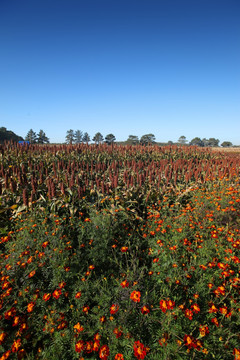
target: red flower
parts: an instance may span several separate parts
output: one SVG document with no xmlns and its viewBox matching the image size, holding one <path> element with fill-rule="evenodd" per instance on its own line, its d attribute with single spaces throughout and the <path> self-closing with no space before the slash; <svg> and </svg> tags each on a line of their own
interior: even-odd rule
<svg viewBox="0 0 240 360">
<path fill-rule="evenodd" d="M 43 299 L 44 301 L 48 301 L 50 299 L 51 295 L 50 293 L 46 293 L 43 295 Z"/>
<path fill-rule="evenodd" d="M 14 341 L 11 349 L 13 353 L 14 352 L 17 352 L 21 345 L 21 339 L 18 339 Z"/>
<path fill-rule="evenodd" d="M 193 304 L 191 307 L 191 308 L 195 314 L 199 313 L 200 311 L 200 306 L 199 308 L 198 304 Z"/>
<path fill-rule="evenodd" d="M 80 340 L 76 343 L 75 347 L 75 351 L 79 353 L 84 350 L 84 341 Z"/>
<path fill-rule="evenodd" d="M 115 355 L 114 360 L 124 360 L 123 354 L 119 353 Z"/>
<path fill-rule="evenodd" d="M 124 280 L 121 284 L 122 288 L 128 287 L 129 286 L 129 282 L 126 280 Z"/>
<path fill-rule="evenodd" d="M 148 306 L 144 305 L 141 309 L 142 314 L 146 315 L 147 314 L 151 311 L 150 310 Z"/>
<path fill-rule="evenodd" d="M 185 317 L 186 317 L 190 320 L 192 320 L 193 316 L 193 312 L 189 309 L 186 309 L 185 312 Z"/>
<path fill-rule="evenodd" d="M 133 291 L 130 296 L 130 299 L 135 302 L 140 302 L 141 294 L 139 291 Z"/>
<path fill-rule="evenodd" d="M 76 293 L 75 298 L 77 299 L 81 297 L 81 291 L 80 291 Z"/>
<path fill-rule="evenodd" d="M 144 345 L 139 341 L 135 341 L 134 344 L 134 356 L 138 359 L 144 359 L 146 355 L 146 349 Z"/>
<path fill-rule="evenodd" d="M 53 292 L 52 296 L 56 299 L 58 299 L 62 293 L 61 289 L 57 289 Z"/>
<path fill-rule="evenodd" d="M 99 354 L 100 359 L 107 360 L 107 357 L 108 359 L 110 353 L 109 349 L 107 345 L 103 345 L 100 349 Z"/>
<path fill-rule="evenodd" d="M 113 314 L 117 313 L 119 309 L 119 305 L 117 304 L 113 304 L 110 308 L 110 314 Z"/>
<path fill-rule="evenodd" d="M 163 310 L 161 311 L 165 313 L 167 310 L 167 302 L 164 300 L 160 300 L 160 309 Z"/>
<path fill-rule="evenodd" d="M 32 312 L 35 305 L 35 303 L 34 302 L 30 302 L 27 307 L 27 310 L 29 313 Z"/>
</svg>

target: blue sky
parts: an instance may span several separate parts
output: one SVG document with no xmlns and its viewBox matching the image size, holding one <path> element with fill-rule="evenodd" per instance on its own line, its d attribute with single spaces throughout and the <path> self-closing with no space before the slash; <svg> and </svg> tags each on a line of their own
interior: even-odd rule
<svg viewBox="0 0 240 360">
<path fill-rule="evenodd" d="M 177 141 L 182 134 L 190 141 L 194 137 L 206 138 L 215 137 L 221 141 L 228 140 L 236 145 L 240 144 L 240 0 L 16 0 L 0 0 L 0 125 L 5 127 L 24 137 L 30 128 L 37 132 L 42 128 L 52 142 L 64 142 L 67 129 L 86 131 L 92 138 L 98 130 L 105 136 L 110 133 L 114 134 L 119 141 L 126 140 L 130 134 L 140 136 L 152 132 L 158 141 Z"/>
</svg>

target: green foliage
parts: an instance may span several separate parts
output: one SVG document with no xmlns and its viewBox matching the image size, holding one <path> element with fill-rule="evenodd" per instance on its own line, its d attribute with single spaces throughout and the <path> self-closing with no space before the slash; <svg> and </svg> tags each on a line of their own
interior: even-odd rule
<svg viewBox="0 0 240 360">
<path fill-rule="evenodd" d="M 4 141 L 15 141 L 13 142 L 23 141 L 23 138 L 20 136 L 16 135 L 13 131 L 7 130 L 8 129 L 4 127 L 0 127 L 0 143 L 4 143 Z"/>
<path fill-rule="evenodd" d="M 2 162 L 1 173 L 1 226 L 9 222 L 0 239 L 1 261 L 0 327 L 1 353 L 6 354 L 9 350 L 12 358 L 41 359 L 114 359 L 116 354 L 123 354 L 125 360 L 137 359 L 135 352 L 137 345 L 142 352 L 141 357 L 152 360 L 191 359 L 229 360 L 239 348 L 239 256 L 238 252 L 239 240 L 240 195 L 238 182 L 240 165 L 236 157 L 215 155 L 206 149 L 174 146 L 161 148 L 152 146 L 110 147 L 105 144 L 80 146 L 49 147 L 30 146 L 21 148 L 10 145 L 1 157 Z M 108 347 L 110 355 L 102 356 L 101 347 Z"/>
</svg>

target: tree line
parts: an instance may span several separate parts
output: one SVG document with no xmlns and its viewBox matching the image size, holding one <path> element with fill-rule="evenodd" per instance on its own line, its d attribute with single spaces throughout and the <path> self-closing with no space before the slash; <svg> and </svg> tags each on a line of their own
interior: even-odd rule
<svg viewBox="0 0 240 360">
<path fill-rule="evenodd" d="M 106 135 L 105 138 L 99 131 L 94 135 L 92 139 L 88 133 L 80 130 L 73 131 L 75 130 L 70 129 L 66 132 L 65 143 L 70 144 L 89 143 L 91 140 L 97 144 L 99 144 L 104 142 L 110 145 L 116 142 L 116 138 L 114 134 L 111 133 Z M 178 138 L 177 144 L 182 145 L 194 145 L 202 147 L 219 147 L 219 139 L 211 138 L 208 139 L 204 138 L 202 139 L 198 137 L 193 138 L 191 141 L 188 141 L 184 135 L 183 135 Z M 140 144 L 143 145 L 153 144 L 157 144 L 156 139 L 154 134 L 150 133 L 149 134 L 145 134 L 140 137 L 133 135 L 129 135 L 127 139 L 124 143 L 132 145 Z M 25 137 L 25 141 L 27 141 L 31 144 L 46 144 L 50 142 L 50 140 L 41 128 L 37 134 L 33 129 L 30 129 Z M 4 127 L 0 127 L 0 144 L 7 140 L 18 141 L 23 141 L 24 139 L 13 132 L 8 130 Z M 234 145 L 229 141 L 225 141 L 221 143 L 221 147 L 230 147 Z M 168 141 L 167 143 L 163 143 L 163 145 L 170 145 L 175 143 L 172 141 Z"/>
</svg>

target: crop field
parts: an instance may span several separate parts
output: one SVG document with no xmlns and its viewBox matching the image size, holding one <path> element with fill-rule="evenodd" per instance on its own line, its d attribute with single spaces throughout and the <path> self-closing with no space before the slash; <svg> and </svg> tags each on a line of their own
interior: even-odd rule
<svg viewBox="0 0 240 360">
<path fill-rule="evenodd" d="M 70 360 L 75 359 L 132 360 L 136 359 L 157 360 L 193 359 L 240 360 L 240 305 L 239 301 L 240 269 L 239 249 L 240 245 L 240 153 L 236 151 L 214 151 L 210 149 L 185 146 L 159 146 L 76 145 L 19 145 L 7 143 L 0 146 L 0 278 L 1 282 L 0 299 L 0 360 L 13 359 Z"/>
</svg>

